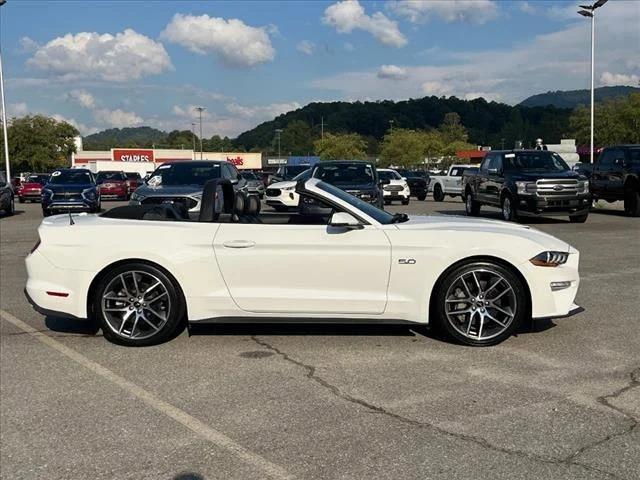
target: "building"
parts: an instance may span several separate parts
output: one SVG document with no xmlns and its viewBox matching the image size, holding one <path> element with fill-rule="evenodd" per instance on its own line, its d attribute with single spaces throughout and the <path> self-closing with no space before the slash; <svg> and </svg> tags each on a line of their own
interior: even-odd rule
<svg viewBox="0 0 640 480">
<path fill-rule="evenodd" d="M 485 149 L 476 149 L 472 150 L 464 150 L 456 152 L 456 157 L 465 163 L 473 165 L 479 165 L 487 154 L 489 150 Z"/>
</svg>

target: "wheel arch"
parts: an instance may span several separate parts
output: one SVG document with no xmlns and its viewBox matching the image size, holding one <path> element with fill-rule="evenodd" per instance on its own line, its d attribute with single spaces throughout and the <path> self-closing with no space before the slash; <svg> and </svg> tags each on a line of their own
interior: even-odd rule
<svg viewBox="0 0 640 480">
<path fill-rule="evenodd" d="M 93 304 L 92 300 L 95 294 L 95 290 L 102 279 L 109 271 L 117 267 L 130 263 L 142 263 L 156 268 L 164 273 L 172 281 L 183 301 L 185 314 L 185 318 L 188 319 L 188 305 L 181 285 L 171 271 L 155 262 L 141 258 L 126 258 L 111 263 L 102 268 L 94 277 L 91 282 L 87 291 L 86 306 L 87 316 L 90 318 L 95 318 L 93 308 Z"/>
<path fill-rule="evenodd" d="M 520 279 L 524 287 L 526 295 L 526 314 L 530 319 L 532 312 L 532 305 L 531 288 L 528 282 L 520 270 L 512 263 L 501 258 L 490 255 L 473 255 L 475 256 L 466 257 L 458 260 L 441 272 L 432 288 L 429 299 L 428 311 L 429 319 L 428 323 L 431 324 L 431 318 L 434 313 L 435 303 L 435 299 L 444 279 L 450 272 L 459 267 L 466 264 L 476 262 L 482 262 L 482 261 L 495 263 L 510 271 Z"/>
</svg>

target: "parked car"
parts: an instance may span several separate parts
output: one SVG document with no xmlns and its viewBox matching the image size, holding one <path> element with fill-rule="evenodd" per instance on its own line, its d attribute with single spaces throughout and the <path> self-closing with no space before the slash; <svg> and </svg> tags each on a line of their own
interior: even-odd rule
<svg viewBox="0 0 640 480">
<path fill-rule="evenodd" d="M 311 177 L 311 168 L 308 169 L 299 174 L 291 180 L 287 181 L 279 182 L 269 185 L 266 190 L 266 204 L 278 211 L 285 211 L 292 208 L 297 208 L 299 204 L 299 196 L 296 190 L 296 185 L 299 180 L 306 181 Z"/>
<path fill-rule="evenodd" d="M 86 169 L 60 169 L 53 172 L 44 186 L 42 190 L 42 210 L 45 217 L 59 212 L 68 211 L 98 213 L 101 209 L 101 198 L 92 172 Z"/>
<path fill-rule="evenodd" d="M 4 172 L 0 172 L 0 211 L 2 211 L 5 216 L 12 216 L 15 212 L 15 198 L 13 189 L 11 183 L 7 179 Z"/>
<path fill-rule="evenodd" d="M 96 182 L 98 186 L 102 200 L 107 200 L 111 199 L 116 200 L 129 200 L 129 192 L 128 179 L 123 171 L 99 171 L 96 176 Z"/>
<path fill-rule="evenodd" d="M 311 177 L 320 179 L 324 182 L 335 186 L 353 195 L 358 198 L 378 207 L 383 209 L 383 194 L 376 168 L 373 163 L 365 161 L 325 161 L 317 164 L 313 167 Z"/>
<path fill-rule="evenodd" d="M 268 176 L 268 181 L 267 186 L 268 186 L 274 183 L 291 180 L 292 179 L 304 171 L 310 168 L 309 166 L 295 165 L 283 165 L 278 168 L 276 172 Z"/>
<path fill-rule="evenodd" d="M 609 202 L 618 201 L 624 201 L 624 208 L 627 215 L 638 217 L 640 213 L 640 145 L 618 145 L 607 147 L 603 150 L 594 164 L 582 163 L 576 168 L 578 172 L 585 175 L 589 179 L 591 192 L 594 201 L 601 199 Z"/>
<path fill-rule="evenodd" d="M 398 172 L 392 169 L 377 169 L 379 179 L 385 183 L 382 185 L 384 203 L 387 205 L 391 204 L 394 200 L 399 201 L 404 205 L 408 205 L 410 201 L 410 190 L 406 179 L 401 176 Z"/>
<path fill-rule="evenodd" d="M 265 192 L 265 187 L 263 182 L 254 172 L 250 171 L 240 171 L 240 175 L 247 181 L 247 190 L 249 194 L 258 195 L 260 199 L 263 199 Z"/>
<path fill-rule="evenodd" d="M 127 183 L 129 194 L 133 193 L 143 182 L 142 176 L 137 172 L 126 172 L 125 174 L 127 178 Z"/>
<path fill-rule="evenodd" d="M 225 161 L 188 161 L 163 164 L 156 169 L 145 183 L 139 187 L 131 196 L 130 205 L 145 205 L 169 203 L 180 203 L 192 214 L 199 213 L 204 183 L 212 179 L 226 179 L 233 183 L 235 189 L 247 193 L 247 182 L 240 174 L 235 166 Z"/>
<path fill-rule="evenodd" d="M 25 181 L 21 183 L 18 189 L 18 194 L 19 202 L 23 203 L 27 201 L 41 203 L 41 195 L 43 186 L 47 183 L 50 175 L 45 173 L 34 173 L 29 175 Z"/>
<path fill-rule="evenodd" d="M 517 221 L 520 216 L 569 216 L 571 223 L 582 223 L 587 220 L 591 201 L 589 190 L 589 182 L 585 176 L 573 171 L 556 152 L 538 150 L 513 150 L 509 151 L 493 151 L 487 154 L 477 173 L 465 172 L 464 178 L 465 198 L 465 207 L 468 215 L 478 215 L 482 204 L 501 208 L 504 220 Z"/>
<path fill-rule="evenodd" d="M 417 198 L 418 200 L 423 201 L 426 199 L 430 181 L 429 173 L 420 171 L 401 169 L 395 169 L 407 181 L 410 191 L 410 195 Z"/>
<path fill-rule="evenodd" d="M 452 197 L 462 196 L 463 194 L 462 178 L 464 171 L 473 167 L 470 165 L 451 165 L 445 175 L 435 175 L 430 177 L 430 188 L 433 193 L 433 199 L 438 202 L 442 202 L 447 194 Z"/>
<path fill-rule="evenodd" d="M 171 213 L 173 205 L 118 207 L 100 216 L 61 217 L 45 219 L 39 229 L 40 241 L 26 258 L 27 281 L 25 292 L 34 309 L 49 315 L 89 318 L 100 323 L 105 339 L 130 346 L 144 346 L 169 340 L 177 334 L 184 322 L 275 321 L 397 322 L 432 325 L 463 344 L 486 347 L 506 339 L 530 318 L 567 316 L 577 308 L 574 303 L 579 283 L 579 253 L 567 243 L 535 229 L 501 222 L 449 216 L 408 216 L 404 214 L 390 214 L 314 177 L 298 184 L 301 208 L 289 213 L 258 211 L 259 202 L 254 195 L 251 209 L 236 200 L 241 197 L 226 180 L 214 180 L 206 183 L 198 222 L 166 217 L 164 222 L 144 220 L 149 212 L 156 221 L 160 210 Z M 135 241 L 125 241 L 134 231 Z"/>
</svg>

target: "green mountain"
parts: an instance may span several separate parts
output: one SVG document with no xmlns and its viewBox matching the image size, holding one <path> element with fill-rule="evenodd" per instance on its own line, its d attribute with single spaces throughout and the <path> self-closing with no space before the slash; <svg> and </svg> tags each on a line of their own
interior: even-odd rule
<svg viewBox="0 0 640 480">
<path fill-rule="evenodd" d="M 138 147 L 143 148 L 149 148 L 156 144 L 162 144 L 168 135 L 167 133 L 151 127 L 144 126 L 141 127 L 112 128 L 87 136 L 83 138 L 83 148 L 86 150 L 108 150 L 114 147 L 134 148 Z"/>
<path fill-rule="evenodd" d="M 560 108 L 574 108 L 580 105 L 590 105 L 590 90 L 559 91 L 551 91 L 529 97 L 520 103 L 519 106 L 532 107 L 554 106 Z M 632 93 L 636 93 L 640 92 L 640 88 L 629 86 L 612 86 L 610 87 L 601 87 L 595 89 L 594 94 L 596 102 L 599 102 L 611 98 L 626 96 Z"/>
</svg>

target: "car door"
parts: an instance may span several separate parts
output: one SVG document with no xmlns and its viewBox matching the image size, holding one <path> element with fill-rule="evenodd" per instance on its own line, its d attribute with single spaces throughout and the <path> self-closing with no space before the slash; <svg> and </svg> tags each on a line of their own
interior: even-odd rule
<svg viewBox="0 0 640 480">
<path fill-rule="evenodd" d="M 487 177 L 485 184 L 485 189 L 487 200 L 496 205 L 500 203 L 500 193 L 502 189 L 503 181 L 503 161 L 501 153 L 494 153 L 491 157 L 491 161 L 488 166 Z"/>
<path fill-rule="evenodd" d="M 625 150 L 621 149 L 616 149 L 612 150 L 611 149 L 613 161 L 607 176 L 606 182 L 607 190 L 607 194 L 618 198 L 622 198 L 624 194 L 624 186 L 625 170 L 629 164 L 629 163 L 625 157 Z"/>
<path fill-rule="evenodd" d="M 608 188 L 608 176 L 613 164 L 615 154 L 615 150 L 609 149 L 605 149 L 601 154 L 593 168 L 591 179 L 590 178 L 591 183 L 590 187 L 592 192 L 597 195 L 604 196 L 606 197 Z"/>
<path fill-rule="evenodd" d="M 489 201 L 487 197 L 487 193 L 488 171 L 492 162 L 493 158 L 493 154 L 488 154 L 485 158 L 481 165 L 476 178 L 476 194 L 478 200 L 485 203 Z"/>
<path fill-rule="evenodd" d="M 391 252 L 389 240 L 383 231 L 372 225 L 365 225 L 359 230 L 340 229 L 323 224 L 222 223 L 215 236 L 213 246 L 219 268 L 232 298 L 240 309 L 250 312 L 322 316 L 326 314 L 382 314 L 386 308 Z"/>
</svg>

